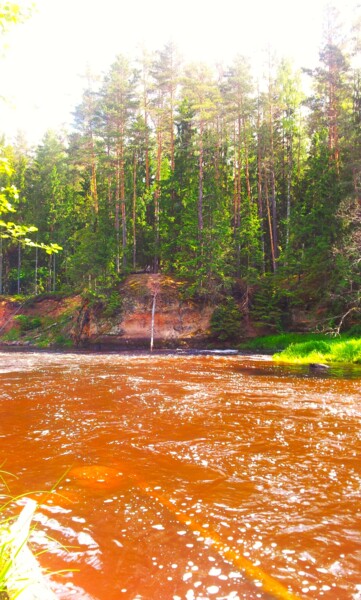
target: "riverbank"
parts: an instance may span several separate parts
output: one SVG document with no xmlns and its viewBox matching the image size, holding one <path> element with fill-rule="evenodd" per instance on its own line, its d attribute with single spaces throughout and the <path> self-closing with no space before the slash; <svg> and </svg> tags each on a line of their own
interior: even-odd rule
<svg viewBox="0 0 361 600">
<path fill-rule="evenodd" d="M 356 325 L 350 332 L 334 337 L 324 334 L 306 333 L 288 333 L 264 336 L 268 331 L 242 313 L 242 306 L 233 303 L 237 318 L 233 315 L 230 326 L 226 313 L 219 310 L 223 306 L 200 298 L 195 299 L 188 296 L 185 282 L 160 274 L 134 274 L 125 278 L 122 284 L 108 296 L 88 292 L 70 296 L 62 294 L 46 294 L 29 298 L 18 298 L 0 297 L 0 347 L 9 350 L 35 350 L 109 352 L 149 351 L 152 339 L 154 351 L 165 351 L 229 349 L 273 355 L 275 361 L 295 364 L 326 363 L 361 364 L 361 339 Z M 300 324 L 296 316 L 292 326 L 296 329 Z"/>
<path fill-rule="evenodd" d="M 334 337 L 324 334 L 307 334 L 289 333 L 258 338 L 242 345 L 242 348 L 250 350 L 266 352 L 273 355 L 273 359 L 278 362 L 297 364 L 327 364 L 331 363 L 350 364 L 361 364 L 361 337 L 354 335 L 350 332 Z"/>
<path fill-rule="evenodd" d="M 88 292 L 68 297 L 62 294 L 46 294 L 28 299 L 4 297 L 0 298 L 0 343 L 9 347 L 30 347 L 52 349 L 81 348 L 100 351 L 144 349 L 149 348 L 152 330 L 154 339 L 154 347 L 173 349 L 178 347 L 191 348 L 205 348 L 209 344 L 211 319 L 215 306 L 208 302 L 188 298 L 184 291 L 184 283 L 168 276 L 149 274 L 129 275 L 118 288 L 108 296 Z"/>
</svg>

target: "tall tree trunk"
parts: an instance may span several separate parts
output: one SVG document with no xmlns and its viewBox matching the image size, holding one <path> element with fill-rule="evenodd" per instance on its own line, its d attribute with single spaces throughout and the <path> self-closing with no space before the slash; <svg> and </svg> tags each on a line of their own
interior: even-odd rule
<svg viewBox="0 0 361 600">
<path fill-rule="evenodd" d="M 257 124 L 257 184 L 258 206 L 258 214 L 261 227 L 261 238 L 262 260 L 262 273 L 265 274 L 265 249 L 264 228 L 263 205 L 262 173 L 262 153 L 261 144 L 260 121 L 260 112 L 259 101 L 258 101 Z"/>
<path fill-rule="evenodd" d="M 116 159 L 116 179 L 115 202 L 115 222 L 116 244 L 116 271 L 119 275 L 120 271 L 120 178 L 119 159 Z"/>
<path fill-rule="evenodd" d="M 3 294 L 3 239 L 0 235 L 0 295 Z"/>
<path fill-rule="evenodd" d="M 143 59 L 143 70 L 142 74 L 143 94 L 143 113 L 145 132 L 145 187 L 148 191 L 150 187 L 150 157 L 149 134 L 148 123 L 149 119 L 148 100 L 148 88 L 147 73 L 145 61 L 145 56 Z"/>
<path fill-rule="evenodd" d="M 17 293 L 20 294 L 21 292 L 21 245 L 19 241 L 18 243 L 18 256 L 17 275 Z"/>
<path fill-rule="evenodd" d="M 247 138 L 247 133 L 246 128 L 245 117 L 242 118 L 243 140 L 245 160 L 245 173 L 246 185 L 247 195 L 250 202 L 252 199 L 252 195 L 250 179 L 249 162 L 249 154 Z"/>
<path fill-rule="evenodd" d="M 126 252 L 127 240 L 126 212 L 125 186 L 125 179 L 124 156 L 124 152 L 123 143 L 121 143 L 120 148 L 119 172 L 120 184 L 120 198 L 121 210 L 122 232 L 122 262 L 123 268 L 125 271 L 127 260 Z"/>
<path fill-rule="evenodd" d="M 269 124 L 270 130 L 270 161 L 269 168 L 270 172 L 271 188 L 272 221 L 272 239 L 271 239 L 273 263 L 274 273 L 276 270 L 276 260 L 278 257 L 278 247 L 277 232 L 278 228 L 277 223 L 277 210 L 276 187 L 276 183 L 274 161 L 275 163 L 274 154 L 274 145 L 273 122 L 273 106 L 272 99 L 270 93 L 270 120 Z M 269 199 L 269 193 L 268 196 Z"/>
<path fill-rule="evenodd" d="M 133 234 L 133 270 L 136 271 L 136 254 L 137 249 L 136 226 L 136 212 L 137 190 L 137 155 L 134 151 L 133 166 L 133 197 L 132 212 Z"/>
<path fill-rule="evenodd" d="M 53 256 L 49 255 L 48 260 L 48 267 L 47 286 L 47 291 L 50 292 L 51 292 L 52 286 L 52 257 Z"/>
<path fill-rule="evenodd" d="M 271 243 L 273 247 L 272 250 L 272 254 L 274 258 L 273 265 L 274 271 L 275 273 L 277 269 L 278 247 L 278 239 L 277 216 L 277 209 L 276 194 L 275 175 L 274 170 L 272 167 L 271 176 L 271 191 L 272 197 L 271 195 L 272 215 L 272 239 Z"/>
<path fill-rule="evenodd" d="M 291 195 L 292 181 L 293 159 L 293 146 L 292 133 L 290 133 L 287 145 L 287 182 L 286 199 L 287 197 L 286 204 L 286 250 L 289 246 L 290 234 L 291 208 Z"/>
<path fill-rule="evenodd" d="M 52 291 L 55 292 L 56 290 L 56 255 L 54 252 L 53 257 L 53 282 Z"/>
<path fill-rule="evenodd" d="M 34 281 L 35 285 L 34 290 L 36 296 L 38 293 L 38 247 L 36 247 L 35 250 L 35 268 Z"/>
<path fill-rule="evenodd" d="M 95 216 L 95 229 L 97 229 L 97 223 L 99 208 L 97 185 L 96 161 L 94 145 L 93 136 L 91 138 L 91 146 L 92 150 L 91 155 L 91 195 L 92 197 Z"/>
<path fill-rule="evenodd" d="M 203 231 L 204 227 L 203 212 L 203 187 L 204 165 L 203 163 L 204 159 L 204 151 L 203 142 L 204 124 L 202 120 L 200 123 L 200 130 L 199 137 L 200 135 L 199 148 L 199 173 L 198 196 L 198 205 L 197 209 L 198 221 L 198 236 L 200 248 L 200 253 L 201 263 L 203 260 Z"/>
<path fill-rule="evenodd" d="M 241 248 L 239 236 L 240 236 L 241 214 L 240 215 L 241 207 L 241 155 L 239 131 L 240 120 L 238 117 L 238 130 L 235 122 L 234 129 L 234 147 L 235 145 L 234 154 L 234 197 L 234 236 L 236 247 L 236 274 L 238 278 L 240 276 L 241 260 L 240 254 Z"/>
<path fill-rule="evenodd" d="M 160 186 L 161 180 L 162 153 L 163 149 L 163 141 L 160 122 L 158 122 L 157 129 L 157 149 L 156 172 L 156 186 L 154 194 L 154 218 L 155 242 L 154 265 L 154 273 L 158 273 L 160 257 L 159 258 L 160 248 L 160 202 L 161 190 Z"/>
<path fill-rule="evenodd" d="M 274 271 L 275 273 L 277 268 L 276 263 L 276 258 L 274 248 L 273 230 L 274 231 L 272 218 L 271 213 L 269 193 L 268 184 L 268 180 L 267 173 L 265 173 L 264 181 L 265 183 L 265 197 L 267 212 L 267 217 L 269 230 L 270 244 L 271 256 L 273 273 Z M 272 207 L 273 209 L 273 202 Z"/>
</svg>

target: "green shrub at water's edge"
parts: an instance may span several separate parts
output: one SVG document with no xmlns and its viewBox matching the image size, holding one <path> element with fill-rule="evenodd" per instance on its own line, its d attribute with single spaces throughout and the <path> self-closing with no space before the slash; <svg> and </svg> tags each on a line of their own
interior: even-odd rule
<svg viewBox="0 0 361 600">
<path fill-rule="evenodd" d="M 307 342 L 302 344 L 292 344 L 281 352 L 274 355 L 273 359 L 279 362 L 287 362 L 303 364 L 314 363 L 329 363 L 333 362 L 342 363 L 361 363 L 361 339 L 335 338 L 337 339 L 331 339 L 326 343 L 322 341 Z"/>
<path fill-rule="evenodd" d="M 361 363 L 361 339 L 358 337 L 350 337 L 350 333 L 348 332 L 336 337 L 331 337 L 325 334 L 311 333 L 313 334 L 291 333 L 261 337 L 242 344 L 239 349 L 272 353 L 275 361 L 301 364 L 333 362 L 342 363 Z"/>
<path fill-rule="evenodd" d="M 287 348 L 292 344 L 296 344 L 315 341 L 325 341 L 327 344 L 330 340 L 330 337 L 324 334 L 294 333 L 285 333 L 279 334 L 259 337 L 240 344 L 239 349 L 258 351 L 272 352 L 279 352 Z"/>
<path fill-rule="evenodd" d="M 361 339 L 346 339 L 334 344 L 333 347 L 332 360 L 339 362 L 344 362 L 361 363 Z"/>
<path fill-rule="evenodd" d="M 311 354 L 316 353 L 323 356 L 328 355 L 331 351 L 331 344 L 321 340 L 312 340 L 302 343 L 293 343 L 288 346 L 285 351 L 291 358 L 292 356 L 299 357 L 307 357 Z"/>
</svg>

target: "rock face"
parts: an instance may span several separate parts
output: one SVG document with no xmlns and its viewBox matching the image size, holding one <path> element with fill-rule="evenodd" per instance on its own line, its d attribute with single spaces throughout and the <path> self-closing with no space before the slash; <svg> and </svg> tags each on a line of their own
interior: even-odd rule
<svg viewBox="0 0 361 600">
<path fill-rule="evenodd" d="M 78 296 L 63 298 L 48 296 L 34 299 L 23 304 L 5 299 L 0 300 L 0 339 L 9 346 L 28 346 L 55 347 L 67 342 L 78 348 L 90 348 L 96 350 L 138 348 L 149 348 L 152 328 L 152 311 L 154 302 L 154 348 L 197 347 L 204 347 L 209 341 L 210 320 L 215 307 L 210 305 L 183 298 L 184 284 L 173 278 L 158 274 L 138 274 L 128 276 L 119 289 L 119 295 L 113 308 L 97 298 L 85 300 Z M 41 326 L 33 329 L 29 327 L 36 316 L 41 319 Z M 27 323 L 21 323 L 21 315 L 27 318 Z"/>
<path fill-rule="evenodd" d="M 189 300 L 182 300 L 179 282 L 161 274 L 130 275 L 120 289 L 121 306 L 118 312 L 110 318 L 105 317 L 98 306 L 84 305 L 79 313 L 76 325 L 73 329 L 72 335 L 78 346 L 96 346 L 100 348 L 119 346 L 124 347 L 149 347 L 152 328 L 152 311 L 154 301 L 154 347 L 170 348 L 178 346 L 199 346 L 206 342 L 209 335 L 210 320 L 214 307 L 199 304 Z"/>
</svg>

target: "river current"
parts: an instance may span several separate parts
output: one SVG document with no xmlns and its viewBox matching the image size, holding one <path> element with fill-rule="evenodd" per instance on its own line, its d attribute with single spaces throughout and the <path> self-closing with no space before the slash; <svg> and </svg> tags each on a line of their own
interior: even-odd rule
<svg viewBox="0 0 361 600">
<path fill-rule="evenodd" d="M 359 372 L 312 374 L 305 368 L 282 368 L 267 357 L 171 354 L 70 354 L 0 352 L 0 434 L 2 471 L 11 494 L 36 497 L 38 505 L 31 545 L 43 567 L 49 570 L 53 587 L 60 600 L 231 600 L 281 597 L 330 600 L 361 600 L 361 380 Z M 280 591 L 271 591 L 273 581 Z M 3 496 L 9 493 L 2 485 Z"/>
</svg>

